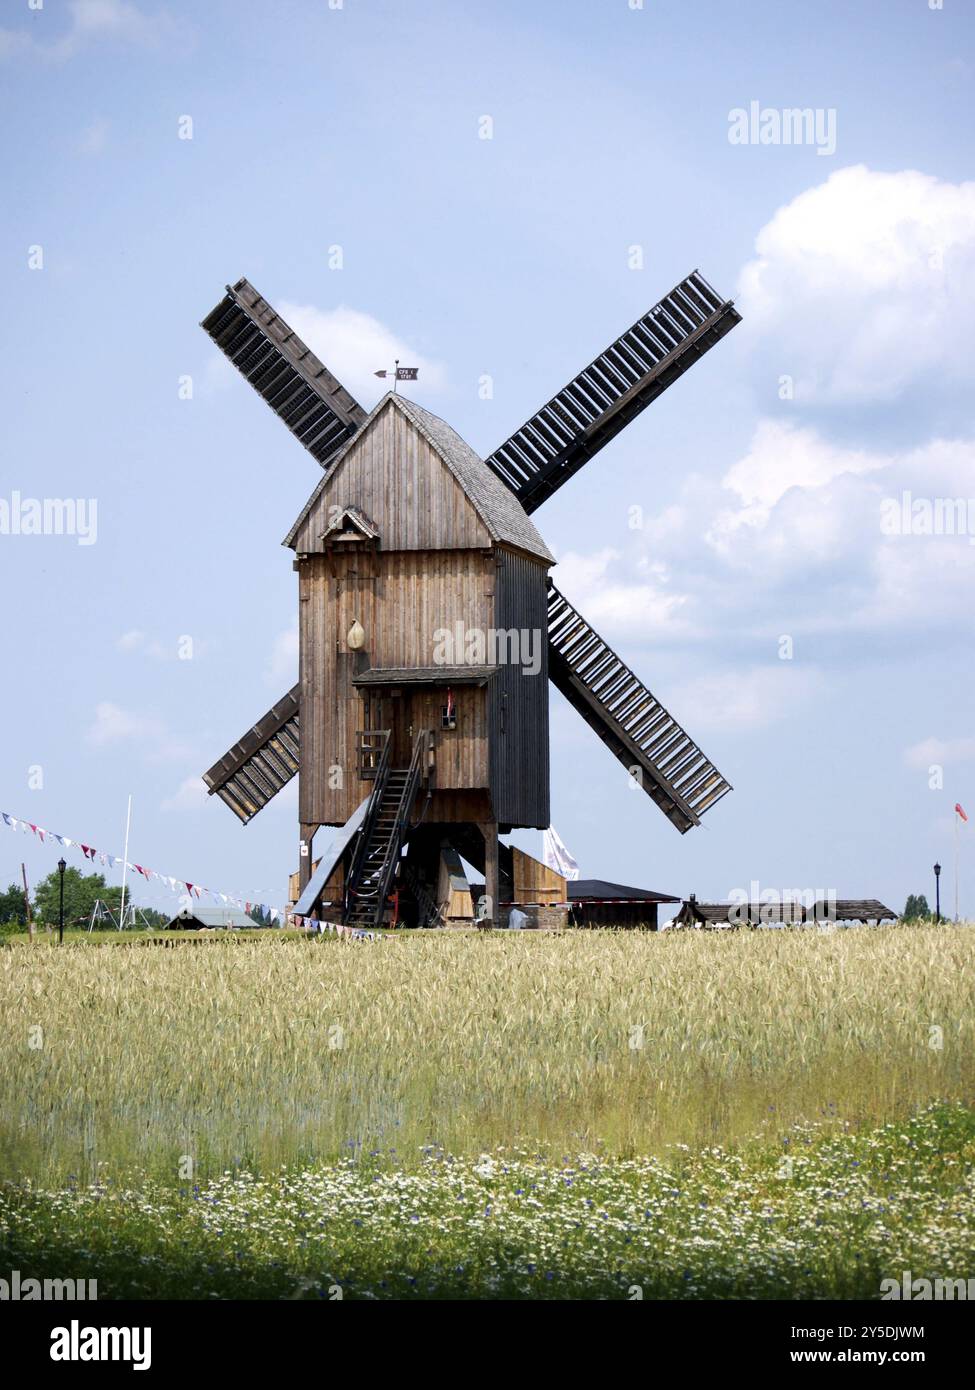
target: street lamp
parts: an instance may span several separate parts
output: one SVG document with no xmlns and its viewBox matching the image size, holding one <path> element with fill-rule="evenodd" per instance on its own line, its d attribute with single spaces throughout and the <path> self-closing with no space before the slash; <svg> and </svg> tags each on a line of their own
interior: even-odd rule
<svg viewBox="0 0 975 1390">
<path fill-rule="evenodd" d="M 59 881 L 59 945 L 63 944 L 64 916 L 64 876 L 66 868 L 66 862 L 63 857 L 58 861 Z"/>
<path fill-rule="evenodd" d="M 940 884 L 941 864 L 936 862 L 933 867 L 936 881 L 936 923 L 940 923 L 941 919 L 940 908 Z"/>
</svg>

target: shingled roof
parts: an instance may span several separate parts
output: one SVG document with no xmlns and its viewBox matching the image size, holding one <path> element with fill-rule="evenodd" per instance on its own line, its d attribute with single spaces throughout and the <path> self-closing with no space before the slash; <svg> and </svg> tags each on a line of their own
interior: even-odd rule
<svg viewBox="0 0 975 1390">
<path fill-rule="evenodd" d="M 808 907 L 796 902 L 702 903 L 693 896 L 684 901 L 674 925 L 710 927 L 750 925 L 798 924 L 808 922 L 878 922 L 897 919 L 897 914 L 876 899 L 849 900 L 823 899 Z"/>
<path fill-rule="evenodd" d="M 413 424 L 436 452 L 464 490 L 493 540 L 533 554 L 550 563 L 555 563 L 555 559 L 515 495 L 487 466 L 466 441 L 447 423 L 424 408 L 396 393 L 388 392 L 368 416 L 359 430 L 328 464 L 327 470 L 285 539 L 284 545 L 293 546 L 303 523 L 347 453 L 383 410 L 389 407 L 398 408 Z"/>
</svg>

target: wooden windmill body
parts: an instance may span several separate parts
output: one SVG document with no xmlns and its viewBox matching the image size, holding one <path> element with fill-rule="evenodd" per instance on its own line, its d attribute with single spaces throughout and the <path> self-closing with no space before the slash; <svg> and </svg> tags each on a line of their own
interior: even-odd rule
<svg viewBox="0 0 975 1390">
<path fill-rule="evenodd" d="M 734 308 L 693 272 L 484 461 L 449 425 L 412 401 L 389 392 L 368 415 L 245 279 L 230 288 L 202 326 L 322 465 L 324 475 L 285 540 L 294 552 L 299 588 L 300 681 L 204 775 L 207 784 L 246 824 L 297 772 L 301 848 L 298 910 L 308 914 L 327 898 L 346 922 L 370 926 L 396 915 L 421 926 L 438 920 L 437 883 L 458 853 L 485 872 L 487 920 L 498 920 L 500 903 L 511 894 L 497 837 L 513 828 L 549 826 L 548 682 L 550 678 L 682 834 L 731 787 L 662 705 L 556 589 L 548 573 L 555 562 L 529 514 L 740 319 Z M 322 826 L 341 827 L 313 878 L 312 841 Z"/>
</svg>

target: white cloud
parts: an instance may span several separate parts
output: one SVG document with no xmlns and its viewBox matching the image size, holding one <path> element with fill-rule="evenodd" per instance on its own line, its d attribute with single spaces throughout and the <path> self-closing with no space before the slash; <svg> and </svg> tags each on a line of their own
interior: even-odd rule
<svg viewBox="0 0 975 1390">
<path fill-rule="evenodd" d="M 96 707 L 95 720 L 87 732 L 87 741 L 99 747 L 134 739 L 144 740 L 157 739 L 163 734 L 163 727 L 158 720 L 126 710 L 110 702 L 101 702 Z"/>
<path fill-rule="evenodd" d="M 191 776 L 184 779 L 175 793 L 161 802 L 161 811 L 192 811 L 200 809 L 205 805 L 208 799 L 208 792 L 205 784 L 199 776 Z"/>
<path fill-rule="evenodd" d="M 860 651 L 874 635 L 888 641 L 894 632 L 929 638 L 935 629 L 964 632 L 975 590 L 975 439 L 933 439 L 919 448 L 886 452 L 835 445 L 814 429 L 760 420 L 745 456 L 727 470 L 719 487 L 692 476 L 669 511 L 630 534 L 632 551 L 605 548 L 588 554 L 566 553 L 555 572 L 555 583 L 605 637 L 680 643 L 726 642 L 732 634 L 774 652 L 780 635 L 855 636 Z M 919 504 L 955 508 L 969 529 L 941 534 L 890 531 L 886 520 L 892 507 L 899 516 L 905 494 Z"/>
<path fill-rule="evenodd" d="M 268 684 L 278 688 L 283 687 L 290 688 L 298 678 L 299 648 L 299 636 L 297 618 L 290 627 L 282 632 L 275 638 L 269 659 L 265 669 L 265 679 Z"/>
<path fill-rule="evenodd" d="M 135 744 L 146 761 L 159 763 L 184 761 L 194 755 L 194 749 L 169 735 L 164 723 L 156 717 L 127 710 L 111 702 L 104 701 L 96 706 L 95 719 L 86 732 L 86 740 L 93 748 L 104 749 L 121 745 Z"/>
<path fill-rule="evenodd" d="M 116 646 L 118 650 L 127 653 L 140 653 L 157 661 L 165 661 L 178 658 L 179 653 L 179 644 L 175 639 L 165 643 L 155 638 L 150 639 L 142 630 L 129 630 L 117 639 Z M 202 655 L 205 645 L 196 640 L 192 648 L 194 656 Z"/>
<path fill-rule="evenodd" d="M 47 15 L 47 10 L 34 11 L 29 26 L 14 30 L 0 30 L 0 58 L 33 53 L 42 58 L 58 61 L 67 60 L 89 45 L 102 41 L 114 41 L 144 47 L 154 47 L 178 37 L 184 30 L 164 8 L 148 13 L 128 0 L 68 0 L 69 25 L 67 31 L 47 42 L 47 31 L 42 27 Z"/>
<path fill-rule="evenodd" d="M 861 474 L 887 467 L 891 461 L 888 455 L 838 448 L 824 439 L 813 429 L 766 419 L 760 421 L 753 435 L 749 452 L 725 474 L 721 484 L 738 495 L 740 507 L 718 520 L 714 529 L 715 542 L 723 534 L 744 524 L 761 525 L 767 521 L 775 505 L 793 488 L 820 488 L 846 473 Z"/>
<path fill-rule="evenodd" d="M 206 360 L 200 382 L 200 394 L 206 396 L 215 394 L 227 389 L 239 380 L 238 373 L 232 364 L 222 352 L 214 351 Z"/>
<path fill-rule="evenodd" d="M 782 661 L 775 666 L 757 666 L 704 674 L 677 688 L 668 706 L 682 725 L 693 733 L 697 730 L 760 727 L 800 712 L 826 688 L 821 671 L 804 663 L 801 667 Z"/>
<path fill-rule="evenodd" d="M 906 749 L 904 757 L 908 766 L 924 770 L 935 764 L 943 765 L 953 762 L 965 761 L 975 758 L 975 738 L 967 737 L 950 740 L 942 740 L 932 736 Z"/>
<path fill-rule="evenodd" d="M 922 379 L 972 380 L 974 360 L 968 344 L 975 301 L 975 182 L 953 184 L 913 170 L 881 174 L 861 165 L 838 170 L 824 183 L 801 194 L 779 210 L 757 235 L 756 257 L 743 268 L 737 293 L 744 318 L 743 336 L 761 356 L 761 368 L 768 381 L 786 373 L 794 378 L 798 402 L 886 401 Z"/>
<path fill-rule="evenodd" d="M 559 589 L 601 635 L 611 632 L 625 632 L 647 637 L 660 634 L 686 632 L 686 626 L 680 615 L 687 596 L 667 591 L 667 571 L 663 565 L 640 561 L 637 568 L 643 577 L 637 582 L 629 582 L 623 576 L 610 577 L 610 569 L 621 560 L 620 553 L 611 547 L 587 555 L 570 551 L 560 558 L 554 577 Z"/>
<path fill-rule="evenodd" d="M 378 369 L 391 369 L 396 359 L 404 366 L 416 366 L 420 369 L 417 389 L 425 394 L 442 390 L 445 383 L 445 374 L 442 365 L 424 356 L 371 315 L 345 306 L 325 311 L 309 305 L 300 305 L 284 301 L 280 307 L 280 314 L 348 390 L 365 405 L 371 406 L 392 384 L 373 375 Z"/>
<path fill-rule="evenodd" d="M 107 145 L 110 128 L 110 122 L 104 118 L 96 118 L 83 129 L 79 141 L 79 147 L 82 153 L 93 156 L 101 153 Z"/>
</svg>

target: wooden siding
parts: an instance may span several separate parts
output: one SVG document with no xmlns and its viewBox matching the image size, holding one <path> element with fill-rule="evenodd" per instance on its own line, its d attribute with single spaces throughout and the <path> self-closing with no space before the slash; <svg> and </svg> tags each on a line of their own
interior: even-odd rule
<svg viewBox="0 0 975 1390">
<path fill-rule="evenodd" d="M 369 786 L 357 779 L 355 731 L 365 727 L 365 693 L 352 686 L 353 675 L 369 668 L 413 668 L 434 666 L 435 631 L 458 623 L 486 629 L 493 625 L 496 566 L 490 550 L 408 551 L 311 556 L 299 566 L 299 611 L 301 718 L 299 818 L 303 823 L 345 824 Z M 436 787 L 447 795 L 451 789 L 489 788 L 487 687 L 456 686 L 457 730 L 440 731 L 440 711 L 446 693 L 435 689 L 402 687 L 400 718 L 419 728 L 432 727 L 436 737 Z M 345 637 L 356 618 L 366 632 L 363 651 L 349 651 Z M 382 710 L 382 724 L 371 718 L 370 727 L 393 727 L 389 703 Z M 341 769 L 342 787 L 328 786 L 333 768 Z M 368 699 L 389 698 L 384 691 L 371 689 Z"/>
<path fill-rule="evenodd" d="M 294 548 L 298 554 L 321 552 L 321 537 L 332 519 L 348 506 L 356 506 L 379 529 L 382 551 L 412 551 L 490 548 L 493 541 L 475 508 L 440 457 L 418 430 L 397 408 L 382 411 L 336 466 L 295 537 Z"/>
<path fill-rule="evenodd" d="M 513 899 L 514 903 L 533 903 L 549 905 L 563 903 L 567 901 L 567 886 L 565 878 L 552 869 L 516 847 L 512 847 Z"/>
<path fill-rule="evenodd" d="M 529 630 L 541 663 L 537 675 L 529 674 L 522 664 L 503 663 L 489 689 L 492 797 L 497 821 L 505 826 L 547 828 L 550 820 L 549 757 L 549 718 L 546 565 L 519 552 L 499 549 L 494 626 L 499 630 Z"/>
</svg>

